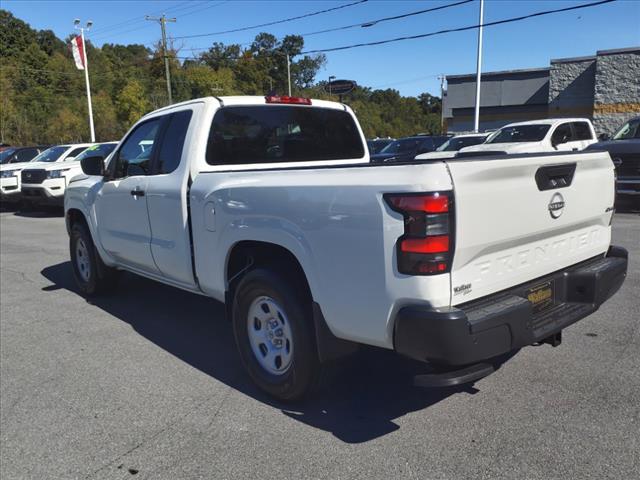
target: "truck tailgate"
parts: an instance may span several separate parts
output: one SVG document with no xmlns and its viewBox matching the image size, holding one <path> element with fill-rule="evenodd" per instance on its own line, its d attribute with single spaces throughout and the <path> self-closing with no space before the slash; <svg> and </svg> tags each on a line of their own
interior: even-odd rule
<svg viewBox="0 0 640 480">
<path fill-rule="evenodd" d="M 521 156 L 452 160 L 447 162 L 454 186 L 456 225 L 455 250 L 451 275 L 451 304 L 456 305 L 521 284 L 606 252 L 610 243 L 610 223 L 615 194 L 613 164 L 607 152 Z"/>
</svg>

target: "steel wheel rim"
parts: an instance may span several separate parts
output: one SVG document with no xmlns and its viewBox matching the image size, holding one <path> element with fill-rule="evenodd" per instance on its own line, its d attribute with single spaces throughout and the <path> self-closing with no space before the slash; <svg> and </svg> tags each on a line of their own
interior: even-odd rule
<svg viewBox="0 0 640 480">
<path fill-rule="evenodd" d="M 78 272 L 81 278 L 86 282 L 88 282 L 91 274 L 91 269 L 88 249 L 83 239 L 79 238 L 76 244 L 76 264 Z"/>
<path fill-rule="evenodd" d="M 247 329 L 250 346 L 255 358 L 260 366 L 269 373 L 277 376 L 284 375 L 292 365 L 294 343 L 290 324 L 285 312 L 273 298 L 266 296 L 260 296 L 253 301 L 249 307 L 247 319 Z"/>
</svg>

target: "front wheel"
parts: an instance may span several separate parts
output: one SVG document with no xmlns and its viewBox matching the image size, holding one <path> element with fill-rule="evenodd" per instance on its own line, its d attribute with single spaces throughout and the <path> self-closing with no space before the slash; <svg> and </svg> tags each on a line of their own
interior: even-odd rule
<svg viewBox="0 0 640 480">
<path fill-rule="evenodd" d="M 77 285 L 83 294 L 89 296 L 96 295 L 111 290 L 115 285 L 117 281 L 117 270 L 109 267 L 104 264 L 97 253 L 91 236 L 86 226 L 80 223 L 76 223 L 71 227 L 70 240 L 70 255 L 74 277 Z"/>
<path fill-rule="evenodd" d="M 253 381 L 263 390 L 275 398 L 286 401 L 296 400 L 308 393 L 316 386 L 320 373 L 320 363 L 318 358 L 311 314 L 311 302 L 306 295 L 295 288 L 295 283 L 276 273 L 265 269 L 256 269 L 245 275 L 236 289 L 233 306 L 233 326 L 236 343 L 244 366 Z"/>
</svg>

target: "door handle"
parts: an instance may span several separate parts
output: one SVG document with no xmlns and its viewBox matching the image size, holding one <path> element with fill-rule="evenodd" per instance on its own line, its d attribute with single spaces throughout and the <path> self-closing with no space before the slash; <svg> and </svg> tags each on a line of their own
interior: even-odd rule
<svg viewBox="0 0 640 480">
<path fill-rule="evenodd" d="M 145 195 L 145 193 L 144 191 L 137 188 L 134 190 L 133 190 L 130 192 L 132 196 L 137 197 L 141 196 L 140 197 Z"/>
</svg>

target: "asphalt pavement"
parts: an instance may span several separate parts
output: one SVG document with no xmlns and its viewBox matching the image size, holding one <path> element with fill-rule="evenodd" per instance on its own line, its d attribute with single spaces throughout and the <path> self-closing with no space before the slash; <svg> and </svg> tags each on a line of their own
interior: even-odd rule
<svg viewBox="0 0 640 480">
<path fill-rule="evenodd" d="M 453 390 L 425 390 L 411 387 L 411 376 L 424 368 L 383 350 L 367 349 L 342 362 L 325 390 L 301 405 L 282 405 L 264 396 L 249 382 L 240 365 L 221 303 L 126 274 L 115 294 L 90 303 L 78 294 L 72 278 L 64 220 L 57 214 L 0 212 L 0 473 L 1 479 L 250 479 L 357 478 L 478 479 L 623 479 L 640 477 L 640 215 L 616 214 L 612 240 L 630 250 L 630 271 L 622 290 L 597 312 L 564 331 L 561 347 L 540 346 L 523 348 L 497 372 L 468 388 Z"/>
</svg>

